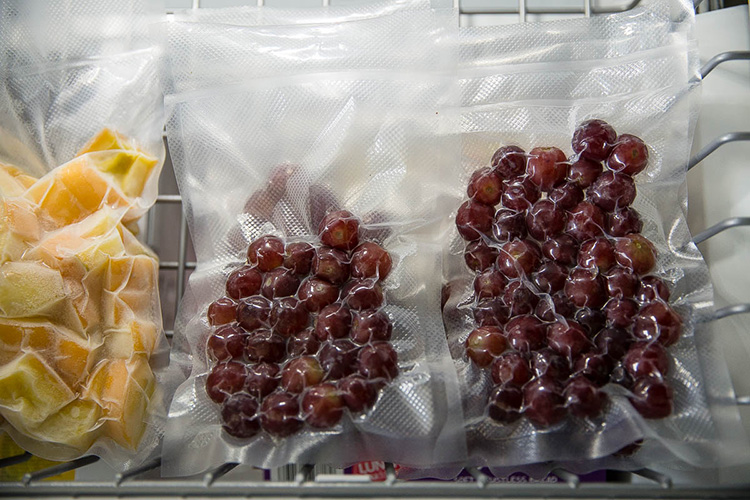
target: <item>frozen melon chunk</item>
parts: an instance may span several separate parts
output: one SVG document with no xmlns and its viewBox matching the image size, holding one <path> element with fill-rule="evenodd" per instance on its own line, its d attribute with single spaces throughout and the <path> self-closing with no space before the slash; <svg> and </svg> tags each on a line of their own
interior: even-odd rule
<svg viewBox="0 0 750 500">
<path fill-rule="evenodd" d="M 109 268 L 105 276 L 102 300 L 103 313 L 107 327 L 118 329 L 125 327 L 135 320 L 149 321 L 156 323 L 161 319 L 159 305 L 155 298 L 157 284 L 158 270 L 157 262 L 149 256 L 139 255 L 131 257 L 112 258 L 109 263 Z"/>
<path fill-rule="evenodd" d="M 100 428 L 103 423 L 101 419 L 102 411 L 100 406 L 91 400 L 79 399 L 70 403 L 59 411 L 49 417 L 37 427 L 30 430 L 29 434 L 35 438 L 47 442 L 63 444 L 75 448 L 80 452 L 86 451 L 100 434 Z"/>
<path fill-rule="evenodd" d="M 154 391 L 155 379 L 145 357 L 135 357 L 129 361 L 120 359 L 101 361 L 90 378 L 85 397 L 94 400 L 102 407 L 104 420 L 103 433 L 119 444 L 129 449 L 136 448 L 145 430 L 149 400 Z"/>
<path fill-rule="evenodd" d="M 7 317 L 19 317 L 32 316 L 46 312 L 53 306 L 66 298 L 62 277 L 59 271 L 31 262 L 6 262 L 0 266 L 0 312 Z"/>
<path fill-rule="evenodd" d="M 104 338 L 104 345 L 106 349 L 106 357 L 113 359 L 129 359 L 136 355 L 145 355 L 148 359 L 153 352 L 157 341 L 159 332 L 156 324 L 146 321 L 132 321 L 123 328 L 115 330 L 110 330 L 105 333 Z"/>
<path fill-rule="evenodd" d="M 65 383 L 38 355 L 27 352 L 0 368 L 0 413 L 12 424 L 21 429 L 41 423 L 51 415 L 57 412 L 74 399 L 75 395 Z"/>
<path fill-rule="evenodd" d="M 13 197 L 20 196 L 30 187 L 38 180 L 31 176 L 25 174 L 18 169 L 14 167 L 0 163 L 0 193 L 5 197 Z"/>
</svg>

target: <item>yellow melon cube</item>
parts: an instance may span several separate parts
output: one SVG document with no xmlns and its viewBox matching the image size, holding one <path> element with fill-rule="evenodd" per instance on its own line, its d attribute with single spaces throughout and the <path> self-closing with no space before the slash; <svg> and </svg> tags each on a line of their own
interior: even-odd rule
<svg viewBox="0 0 750 500">
<path fill-rule="evenodd" d="M 39 223 L 31 205 L 28 201 L 22 198 L 8 199 L 3 200 L 0 216 L 2 216 L 7 224 L 10 231 L 26 241 L 37 241 L 40 237 L 41 231 Z"/>
<path fill-rule="evenodd" d="M 62 277 L 59 271 L 31 262 L 6 262 L 0 266 L 0 312 L 7 317 L 18 317 L 31 316 L 46 312 L 53 306 L 65 299 L 66 295 Z"/>
<path fill-rule="evenodd" d="M 38 205 L 40 211 L 55 227 L 59 227 L 71 224 L 79 220 L 89 213 L 81 204 L 75 195 L 63 184 L 55 178 L 54 171 L 41 179 L 26 192 L 25 196 Z"/>
<path fill-rule="evenodd" d="M 102 412 L 101 407 L 93 401 L 83 399 L 79 399 L 70 403 L 58 412 L 51 415 L 37 427 L 29 429 L 28 433 L 34 438 L 46 442 L 63 444 L 74 448 L 82 453 L 86 451 L 100 434 L 104 422 L 101 418 Z"/>
<path fill-rule="evenodd" d="M 11 197 L 20 196 L 30 187 L 38 180 L 31 176 L 25 174 L 15 167 L 14 167 L 0 163 L 0 194 L 6 197 Z"/>
<path fill-rule="evenodd" d="M 125 328 L 109 330 L 104 334 L 105 357 L 112 359 L 129 359 L 136 355 L 144 355 L 148 359 L 152 355 L 158 339 L 159 329 L 155 323 L 147 321 L 139 321 L 135 320 L 128 324 Z"/>
<path fill-rule="evenodd" d="M 78 151 L 77 156 L 81 156 L 89 152 L 117 149 L 132 149 L 130 142 L 123 136 L 108 128 L 104 128 Z"/>
</svg>

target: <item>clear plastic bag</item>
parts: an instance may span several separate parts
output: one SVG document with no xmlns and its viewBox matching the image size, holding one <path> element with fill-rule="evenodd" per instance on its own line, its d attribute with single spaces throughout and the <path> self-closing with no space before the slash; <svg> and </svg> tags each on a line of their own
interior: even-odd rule
<svg viewBox="0 0 750 500">
<path fill-rule="evenodd" d="M 166 101 L 171 114 L 167 129 L 178 181 L 184 200 L 198 261 L 180 308 L 171 362 L 175 385 L 179 384 L 171 406 L 165 442 L 163 469 L 166 475 L 193 474 L 229 461 L 264 467 L 311 462 L 344 465 L 371 458 L 424 466 L 465 456 L 458 387 L 442 329 L 439 308 L 441 246 L 435 238 L 442 181 L 454 164 L 457 148 L 434 133 L 453 127 L 442 111 L 453 97 L 455 58 L 449 33 L 457 27 L 455 12 L 388 8 L 376 15 L 336 24 L 333 9 L 325 23 L 252 27 L 223 22 L 226 17 L 200 13 L 215 22 L 182 22 L 180 14 L 169 27 L 170 83 Z M 206 355 L 206 340 L 212 331 L 206 314 L 209 304 L 223 295 L 228 274 L 245 261 L 248 243 L 267 233 L 287 240 L 314 242 L 322 216 L 334 209 L 345 209 L 362 219 L 363 238 L 378 240 L 393 258 L 393 268 L 383 284 L 387 313 L 393 324 L 392 343 L 398 354 L 399 376 L 383 390 L 373 408 L 320 432 L 307 426 L 294 435 L 279 439 L 264 432 L 240 441 L 222 431 L 221 408 L 208 399 L 206 377 L 214 363 Z"/>
<path fill-rule="evenodd" d="M 160 353 L 163 367 L 168 346 L 162 330 L 156 255 L 136 239 L 137 220 L 155 201 L 158 176 L 164 157 L 161 130 L 163 119 L 158 73 L 159 49 L 148 31 L 160 7 L 142 2 L 28 2 L 0 1 L 0 45 L 3 49 L 0 67 L 0 190 L 2 197 L 0 276 L 0 346 L 0 409 L 4 428 L 18 444 L 38 456 L 54 460 L 68 460 L 87 454 L 98 455 L 119 471 L 143 460 L 158 446 L 160 422 L 165 413 L 158 385 Z"/>
<path fill-rule="evenodd" d="M 641 418 L 628 401 L 629 391 L 611 382 L 604 386 L 609 402 L 600 418 L 569 418 L 549 427 L 537 427 L 524 417 L 511 424 L 494 423 L 487 415 L 488 397 L 493 386 L 489 369 L 480 369 L 467 358 L 465 343 L 475 324 L 472 314 L 473 277 L 464 260 L 465 243 L 453 228 L 445 259 L 445 277 L 450 293 L 444 313 L 447 334 L 461 383 L 471 465 L 490 466 L 501 476 L 528 466 L 529 472 L 549 472 L 549 467 L 529 464 L 563 462 L 580 471 L 602 466 L 633 468 L 656 463 L 676 463 L 705 466 L 731 462 L 746 454 L 725 363 L 710 334 L 713 310 L 712 291 L 707 268 L 691 239 L 686 223 L 686 167 L 696 115 L 695 98 L 699 89 L 696 73 L 697 59 L 692 39 L 692 4 L 677 2 L 650 2 L 625 13 L 588 19 L 461 30 L 459 79 L 462 87 L 462 175 L 455 184 L 454 207 L 466 199 L 465 189 L 473 172 L 488 165 L 499 146 L 516 145 L 527 151 L 539 146 L 560 148 L 569 156 L 572 133 L 578 124 L 589 119 L 605 119 L 620 133 L 639 135 L 649 147 L 650 158 L 647 169 L 635 177 L 637 196 L 633 204 L 643 220 L 642 234 L 654 243 L 658 254 L 654 273 L 667 282 L 671 290 L 670 303 L 683 318 L 681 341 L 668 349 L 671 359 L 667 379 L 674 389 L 674 407 L 670 417 L 657 420 Z M 592 459 L 608 456 L 640 439 L 646 440 L 642 451 L 629 458 Z M 499 249 L 501 245 L 489 237 L 484 241 Z M 449 466 L 440 473 L 451 474 Z M 730 437 L 737 431 L 737 442 Z"/>
</svg>

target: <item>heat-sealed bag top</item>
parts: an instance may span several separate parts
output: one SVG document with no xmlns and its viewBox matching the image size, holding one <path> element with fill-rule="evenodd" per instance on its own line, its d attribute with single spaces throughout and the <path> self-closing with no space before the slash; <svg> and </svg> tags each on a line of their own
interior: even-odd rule
<svg viewBox="0 0 750 500">
<path fill-rule="evenodd" d="M 158 260 L 136 237 L 138 219 L 154 202 L 164 151 L 161 135 L 163 119 L 158 72 L 159 49 L 148 31 L 160 9 L 148 2 L 39 2 L 0 1 L 0 212 L 0 420 L 4 429 L 22 447 L 43 458 L 66 461 L 86 454 L 98 455 L 119 470 L 141 461 L 158 446 L 159 416 L 165 417 L 157 382 L 158 353 L 166 353 L 157 287 Z"/>
<path fill-rule="evenodd" d="M 710 466 L 735 457 L 744 444 L 725 364 L 711 336 L 712 291 L 706 267 L 686 226 L 686 167 L 696 115 L 697 61 L 692 38 L 692 5 L 686 2 L 649 2 L 625 13 L 586 19 L 461 30 L 460 43 L 462 170 L 455 191 L 455 223 L 444 263 L 448 297 L 444 312 L 446 330 L 461 384 L 471 465 L 490 466 L 501 475 L 527 464 L 566 462 L 580 470 L 595 465 L 589 460 L 620 453 L 634 456 L 609 460 L 608 466 L 632 468 L 660 462 Z"/>
<path fill-rule="evenodd" d="M 269 468 L 289 463 L 327 463 L 343 465 L 371 458 L 424 466 L 466 456 L 457 380 L 448 352 L 439 311 L 441 244 L 435 239 L 442 180 L 454 165 L 455 147 L 440 134 L 453 126 L 443 110 L 453 97 L 455 53 L 449 38 L 457 23 L 454 11 L 400 8 L 348 21 L 267 26 L 245 26 L 230 22 L 195 22 L 194 14 L 178 15 L 169 27 L 168 137 L 198 261 L 180 308 L 170 369 L 178 386 L 170 409 L 163 461 L 164 474 L 192 474 L 230 461 Z"/>
</svg>

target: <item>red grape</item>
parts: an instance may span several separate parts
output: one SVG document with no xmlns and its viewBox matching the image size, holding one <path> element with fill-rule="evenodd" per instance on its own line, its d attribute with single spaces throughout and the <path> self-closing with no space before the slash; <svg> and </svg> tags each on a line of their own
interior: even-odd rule
<svg viewBox="0 0 750 500">
<path fill-rule="evenodd" d="M 234 394 L 225 400 L 222 406 L 221 412 L 223 424 L 222 429 L 232 436 L 245 439 L 252 437 L 260 431 L 260 424 L 258 416 L 258 403 L 256 399 L 245 394 Z"/>
<path fill-rule="evenodd" d="M 542 293 L 554 293 L 563 289 L 568 275 L 567 273 L 567 269 L 552 260 L 543 264 L 532 276 L 532 281 Z"/>
<path fill-rule="evenodd" d="M 504 207 L 517 211 L 524 211 L 528 208 L 540 198 L 540 192 L 536 185 L 527 177 L 522 177 L 506 181 L 501 201 Z"/>
<path fill-rule="evenodd" d="M 574 317 L 575 321 L 579 323 L 590 335 L 594 335 L 606 326 L 606 315 L 598 309 L 594 309 L 586 307 L 579 309 L 575 312 Z"/>
<path fill-rule="evenodd" d="M 606 162 L 608 168 L 612 170 L 621 172 L 628 175 L 633 176 L 639 173 L 645 169 L 647 165 L 649 156 L 648 149 L 644 142 L 639 138 L 630 134 L 624 134 L 619 137 Z"/>
<path fill-rule="evenodd" d="M 259 238 L 250 244 L 247 253 L 248 262 L 257 265 L 258 269 L 262 271 L 269 271 L 283 265 L 285 250 L 283 241 L 277 237 L 268 235 Z"/>
<path fill-rule="evenodd" d="M 553 188 L 563 182 L 567 175 L 569 166 L 567 162 L 567 158 L 561 150 L 555 147 L 538 147 L 530 150 L 527 166 L 527 172 L 530 180 L 543 191 L 548 192 Z"/>
<path fill-rule="evenodd" d="M 553 237 L 561 233 L 565 227 L 566 221 L 566 215 L 564 210 L 557 207 L 551 200 L 539 200 L 530 208 L 526 217 L 526 222 L 529 234 L 538 240 L 544 240 L 548 238 Z"/>
<path fill-rule="evenodd" d="M 302 410 L 306 422 L 311 426 L 317 428 L 330 428 L 337 424 L 342 418 L 345 404 L 336 386 L 331 383 L 325 383 L 311 387 L 305 394 L 302 400 Z"/>
<path fill-rule="evenodd" d="M 533 312 L 539 301 L 539 297 L 520 280 L 514 280 L 507 286 L 503 295 L 503 301 L 510 311 L 510 315 L 513 316 L 524 314 L 529 314 Z"/>
<path fill-rule="evenodd" d="M 237 305 L 230 297 L 222 297 L 209 305 L 207 315 L 209 324 L 213 326 L 226 324 L 236 320 L 236 313 Z"/>
<path fill-rule="evenodd" d="M 254 296 L 241 300 L 237 308 L 237 314 L 236 318 L 239 324 L 249 332 L 268 325 L 272 302 L 265 298 L 260 296 Z"/>
<path fill-rule="evenodd" d="M 637 298 L 640 302 L 645 303 L 655 301 L 660 299 L 666 303 L 670 297 L 670 290 L 664 281 L 654 276 L 646 276 L 641 279 L 641 282 L 637 292 Z"/>
<path fill-rule="evenodd" d="M 656 251 L 652 243 L 646 238 L 639 234 L 630 234 L 616 240 L 615 249 L 617 262 L 622 266 L 632 269 L 635 273 L 640 275 L 648 273 L 655 266 L 656 258 Z"/>
<path fill-rule="evenodd" d="M 337 300 L 339 296 L 339 288 L 324 279 L 315 278 L 311 277 L 302 282 L 298 292 L 299 300 L 304 304 L 308 311 L 312 312 L 316 312 Z"/>
<path fill-rule="evenodd" d="M 663 346 L 667 347 L 677 342 L 680 337 L 682 326 L 682 320 L 678 314 L 668 305 L 662 302 L 653 302 L 644 306 L 636 316 L 633 330 L 633 334 L 636 338 L 644 340 L 658 340 Z"/>
<path fill-rule="evenodd" d="M 342 291 L 342 295 L 345 299 L 346 304 L 351 308 L 356 310 L 377 308 L 381 306 L 383 302 L 383 293 L 382 288 L 378 282 L 372 278 L 360 280 L 354 280 L 348 283 Z"/>
<path fill-rule="evenodd" d="M 342 339 L 323 344 L 318 354 L 321 365 L 325 371 L 329 380 L 336 380 L 352 373 L 356 370 L 358 349 L 356 345 L 350 341 L 345 339 Z"/>
<path fill-rule="evenodd" d="M 267 273 L 263 282 L 262 289 L 262 294 L 266 297 L 270 299 L 294 295 L 298 290 L 300 283 L 299 279 L 294 273 L 289 270 L 281 268 L 277 268 Z"/>
<path fill-rule="evenodd" d="M 359 242 L 359 229 L 360 223 L 359 219 L 349 212 L 344 210 L 328 213 L 319 224 L 319 235 L 320 241 L 325 245 L 340 250 L 349 251 L 355 248 Z"/>
<path fill-rule="evenodd" d="M 377 399 L 377 391 L 375 385 L 362 377 L 358 375 L 350 375 L 338 381 L 338 388 L 346 406 L 353 412 L 360 412 L 374 405 Z"/>
<path fill-rule="evenodd" d="M 483 298 L 499 296 L 503 294 L 507 281 L 503 274 L 495 269 L 491 268 L 475 276 L 473 284 L 474 290 L 476 297 Z"/>
<path fill-rule="evenodd" d="M 567 403 L 568 410 L 575 416 L 582 418 L 593 418 L 597 416 L 602 412 L 606 399 L 606 394 L 597 388 L 597 386 L 585 377 L 579 376 L 572 379 L 566 386 L 564 393 Z"/>
<path fill-rule="evenodd" d="M 606 355 L 593 352 L 589 352 L 581 355 L 575 362 L 575 373 L 584 376 L 596 385 L 601 386 L 605 385 L 608 381 L 612 366 L 612 361 Z"/>
<path fill-rule="evenodd" d="M 585 158 L 598 162 L 606 159 L 617 140 L 617 135 L 614 129 L 609 124 L 602 120 L 597 119 L 593 119 L 582 122 L 574 132 L 571 144 L 574 152 Z"/>
<path fill-rule="evenodd" d="M 524 275 L 528 275 L 539 266 L 541 259 L 541 251 L 535 242 L 528 240 L 513 240 L 503 245 L 499 253 L 496 264 L 499 270 L 509 278 L 517 278 Z"/>
<path fill-rule="evenodd" d="M 257 268 L 245 265 L 231 273 L 227 279 L 226 286 L 227 295 L 235 300 L 246 297 L 258 294 L 262 285 L 263 276 Z"/>
<path fill-rule="evenodd" d="M 605 314 L 607 319 L 607 323 L 611 326 L 622 328 L 629 328 L 633 323 L 634 318 L 637 313 L 639 308 L 637 303 L 631 299 L 623 298 L 624 299 L 614 298 L 609 300 L 604 309 Z"/>
<path fill-rule="evenodd" d="M 371 242 L 364 242 L 352 252 L 351 265 L 351 275 L 355 278 L 365 278 L 374 277 L 380 280 L 384 280 L 391 271 L 392 264 L 392 260 L 388 252 L 379 245 Z"/>
<path fill-rule="evenodd" d="M 570 366 L 569 361 L 548 346 L 532 353 L 530 359 L 533 372 L 539 377 L 546 375 L 560 381 L 566 380 L 570 374 Z"/>
<path fill-rule="evenodd" d="M 245 388 L 248 394 L 258 398 L 262 398 L 273 392 L 279 386 L 279 375 L 280 369 L 278 365 L 273 363 L 259 363 L 248 366 L 248 371 L 245 383 Z"/>
<path fill-rule="evenodd" d="M 568 220 L 566 226 L 566 232 L 571 235 L 579 241 L 584 241 L 594 238 L 603 234 L 604 220 L 604 215 L 599 207 L 589 202 L 584 201 L 572 208 L 568 216 Z"/>
<path fill-rule="evenodd" d="M 267 330 L 258 330 L 248 336 L 245 345 L 245 354 L 248 360 L 252 362 L 280 362 L 286 357 L 286 343 L 284 338 Z"/>
<path fill-rule="evenodd" d="M 525 220 L 524 213 L 504 208 L 500 208 L 495 214 L 492 229 L 492 233 L 496 240 L 502 242 L 525 237 L 527 233 L 527 229 Z"/>
<path fill-rule="evenodd" d="M 494 215 L 494 207 L 476 202 L 472 200 L 468 200 L 459 207 L 456 217 L 456 223 L 457 229 L 462 238 L 468 241 L 479 240 L 482 234 L 487 234 L 491 231 Z"/>
<path fill-rule="evenodd" d="M 467 193 L 469 197 L 480 203 L 488 205 L 495 205 L 499 202 L 502 195 L 503 185 L 501 176 L 496 173 L 492 168 L 483 168 L 473 172 L 468 185 Z"/>
<path fill-rule="evenodd" d="M 301 429 L 303 425 L 303 421 L 299 418 L 299 405 L 296 396 L 282 392 L 277 392 L 270 395 L 264 399 L 261 405 L 261 414 L 260 421 L 262 429 L 272 436 L 281 437 L 286 437 L 295 433 Z"/>
<path fill-rule="evenodd" d="M 347 254 L 340 250 L 328 247 L 321 247 L 316 250 L 312 265 L 312 271 L 314 275 L 331 283 L 338 285 L 345 283 L 349 279 L 350 269 L 350 264 Z"/>
<path fill-rule="evenodd" d="M 502 326 L 507 322 L 509 315 L 509 311 L 501 298 L 492 298 L 490 299 L 483 299 L 479 301 L 473 309 L 473 314 L 475 322 L 480 326 Z"/>
<path fill-rule="evenodd" d="M 290 357 L 295 357 L 306 355 L 314 355 L 318 351 L 320 344 L 313 328 L 309 328 L 297 333 L 289 338 L 287 349 Z"/>
<path fill-rule="evenodd" d="M 581 188 L 585 188 L 594 183 L 599 176 L 603 172 L 603 168 L 600 162 L 593 161 L 584 157 L 581 157 L 576 160 L 572 161 L 569 174 L 569 179 Z"/>
<path fill-rule="evenodd" d="M 607 214 L 607 232 L 610 236 L 617 237 L 622 237 L 632 233 L 639 233 L 642 229 L 643 224 L 637 211 L 631 207 L 624 207 L 614 212 Z"/>
<path fill-rule="evenodd" d="M 313 184 L 309 186 L 307 199 L 308 199 L 307 206 L 311 228 L 320 228 L 322 222 L 327 214 L 340 210 L 340 204 L 337 197 L 329 187 L 319 184 Z"/>
<path fill-rule="evenodd" d="M 510 351 L 502 354 L 493 361 L 491 367 L 491 376 L 494 383 L 500 385 L 504 385 L 511 384 L 520 387 L 530 380 L 532 375 L 527 361 L 520 352 Z"/>
<path fill-rule="evenodd" d="M 356 343 L 363 344 L 374 341 L 389 341 L 392 333 L 392 325 L 390 320 L 386 314 L 379 310 L 365 310 L 356 312 L 352 321 L 351 333 L 351 337 Z"/>
<path fill-rule="evenodd" d="M 615 298 L 629 298 L 633 297 L 638 287 L 638 278 L 630 269 L 617 266 L 611 269 L 605 276 L 606 287 L 608 295 Z"/>
<path fill-rule="evenodd" d="M 583 307 L 600 308 L 606 301 L 607 297 L 602 282 L 601 278 L 596 271 L 582 268 L 577 268 L 572 270 L 566 282 L 564 289 L 565 293 L 572 303 L 579 307 Z"/>
<path fill-rule="evenodd" d="M 645 378 L 637 381 L 632 391 L 633 395 L 629 399 L 634 408 L 645 418 L 650 419 L 659 419 L 668 417 L 672 413 L 673 403 L 673 391 L 663 380 L 656 378 Z"/>
<path fill-rule="evenodd" d="M 213 359 L 220 361 L 224 361 L 232 359 L 242 359 L 247 333 L 237 325 L 226 325 L 217 329 L 209 338 L 207 344 L 208 352 Z"/>
<path fill-rule="evenodd" d="M 543 243 L 542 250 L 543 255 L 548 259 L 555 261 L 563 265 L 575 265 L 578 251 L 578 244 L 574 238 L 567 234 L 562 234 L 555 238 L 549 239 Z"/>
<path fill-rule="evenodd" d="M 478 327 L 470 333 L 465 342 L 467 356 L 479 367 L 484 367 L 489 366 L 493 359 L 498 356 L 506 350 L 507 344 L 501 328 L 493 326 Z"/>
<path fill-rule="evenodd" d="M 239 392 L 243 389 L 247 372 L 246 366 L 242 363 L 231 361 L 226 363 L 221 363 L 213 367 L 206 379 L 206 390 L 208 395 L 211 400 L 217 403 L 223 403 L 228 396 Z"/>
<path fill-rule="evenodd" d="M 491 166 L 495 168 L 496 172 L 504 179 L 509 179 L 524 174 L 526 167 L 526 158 L 525 151 L 519 147 L 515 146 L 505 146 L 498 149 L 493 155 L 491 161 Z"/>
<path fill-rule="evenodd" d="M 483 240 L 478 240 L 467 244 L 464 254 L 464 258 L 467 265 L 472 271 L 484 271 L 494 264 L 499 252 L 494 247 L 488 246 Z"/>
<path fill-rule="evenodd" d="M 629 206 L 635 198 L 636 194 L 636 187 L 631 177 L 617 172 L 607 171 L 602 174 L 587 190 L 587 198 L 606 212 L 611 212 Z"/>
<path fill-rule="evenodd" d="M 627 351 L 632 341 L 630 334 L 625 330 L 617 328 L 607 328 L 600 331 L 594 339 L 596 345 L 599 352 L 607 356 L 613 361 L 619 360 Z"/>
<path fill-rule="evenodd" d="M 551 294 L 551 304 L 550 299 L 544 298 L 539 301 L 535 309 L 535 314 L 541 319 L 545 321 L 552 322 L 557 320 L 559 315 L 565 318 L 572 318 L 577 308 L 568 300 L 563 291 L 559 291 Z"/>
<path fill-rule="evenodd" d="M 577 262 L 580 267 L 587 268 L 597 269 L 602 272 L 605 272 L 615 265 L 616 261 L 614 247 L 608 239 L 603 237 L 599 237 L 583 242 L 580 248 L 578 255 Z"/>
<path fill-rule="evenodd" d="M 496 387 L 491 393 L 487 410 L 488 416 L 495 421 L 506 424 L 512 423 L 520 418 L 523 401 L 523 392 L 518 387 L 512 386 Z"/>
<path fill-rule="evenodd" d="M 305 242 L 294 242 L 287 245 L 285 251 L 285 256 L 283 264 L 286 268 L 299 275 L 305 275 L 310 272 L 315 251 L 313 246 Z"/>
<path fill-rule="evenodd" d="M 511 346 L 516 350 L 527 353 L 531 351 L 541 349 L 544 345 L 546 334 L 546 326 L 540 320 L 533 316 L 529 315 L 522 315 L 512 319 L 506 324 L 505 328 L 506 336 Z"/>
<path fill-rule="evenodd" d="M 584 193 L 581 187 L 574 182 L 569 182 L 553 189 L 549 192 L 548 199 L 556 205 L 560 209 L 567 210 L 571 209 L 584 200 Z"/>
<path fill-rule="evenodd" d="M 288 337 L 303 330 L 308 326 L 309 320 L 309 314 L 305 306 L 296 299 L 290 297 L 279 300 L 275 302 L 272 308 L 270 316 L 270 322 L 274 332 L 285 337 Z"/>
<path fill-rule="evenodd" d="M 312 356 L 303 356 L 290 360 L 284 367 L 281 374 L 281 385 L 287 392 L 299 394 L 306 388 L 317 384 L 323 380 L 325 374 L 323 369 L 317 359 Z"/>
<path fill-rule="evenodd" d="M 658 343 L 638 342 L 633 345 L 624 356 L 623 365 L 630 375 L 635 379 L 646 377 L 659 377 L 667 375 L 669 368 L 669 357 L 664 347 Z"/>
<path fill-rule="evenodd" d="M 350 309 L 345 305 L 338 303 L 334 303 L 323 308 L 320 312 L 316 320 L 315 331 L 316 335 L 319 340 L 331 340 L 345 337 L 349 334 L 352 323 L 352 315 Z"/>
<path fill-rule="evenodd" d="M 568 321 L 564 322 L 555 322 L 547 329 L 547 341 L 550 347 L 559 353 L 571 360 L 577 357 L 577 356 L 591 347 L 591 343 L 583 328 L 577 323 L 573 321 Z"/>
<path fill-rule="evenodd" d="M 380 378 L 391 380 L 395 378 L 398 373 L 397 354 L 389 342 L 375 342 L 362 348 L 359 354 L 359 373 L 364 377 L 370 380 Z"/>
<path fill-rule="evenodd" d="M 523 389 L 524 397 L 525 415 L 534 425 L 542 427 L 547 427 L 562 421 L 566 414 L 565 402 L 562 385 L 551 377 L 545 376 L 536 379 L 525 385 Z"/>
</svg>

